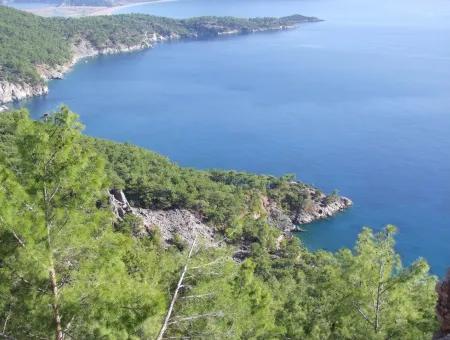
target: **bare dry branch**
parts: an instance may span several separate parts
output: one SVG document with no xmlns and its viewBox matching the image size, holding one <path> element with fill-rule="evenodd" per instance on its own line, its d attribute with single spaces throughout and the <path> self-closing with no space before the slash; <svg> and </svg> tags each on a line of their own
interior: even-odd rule
<svg viewBox="0 0 450 340">
<path fill-rule="evenodd" d="M 223 317 L 224 315 L 225 314 L 221 311 L 216 311 L 218 312 L 207 313 L 205 314 L 195 315 L 187 317 L 182 317 L 178 318 L 173 321 L 169 322 L 169 325 L 187 321 L 189 321 L 201 318 L 214 317 Z"/>
<path fill-rule="evenodd" d="M 362 310 L 355 302 L 354 305 L 356 309 L 363 318 L 371 325 L 372 325 L 372 323 L 365 313 Z"/>
<path fill-rule="evenodd" d="M 225 257 L 221 257 L 211 262 L 201 265 L 193 267 L 190 267 L 191 270 L 201 269 L 202 268 L 213 265 L 220 262 L 225 260 L 227 258 Z"/>
<path fill-rule="evenodd" d="M 179 299 L 190 299 L 203 298 L 215 296 L 217 294 L 211 293 L 206 293 L 208 294 L 191 295 L 182 297 Z"/>
<path fill-rule="evenodd" d="M 184 266 L 182 271 L 176 288 L 173 295 L 168 311 L 163 324 L 159 333 L 157 340 L 162 340 L 165 332 L 166 332 L 173 310 L 176 301 L 180 290 L 183 286 L 183 281 L 186 274 L 188 268 L 188 264 L 193 252 L 197 240 L 197 236 L 196 236 L 191 246 L 186 262 L 185 266 Z"/>
<path fill-rule="evenodd" d="M 25 243 L 21 240 L 15 232 L 16 231 L 12 231 L 12 233 L 14 237 L 17 241 L 21 247 L 25 247 Z"/>
</svg>

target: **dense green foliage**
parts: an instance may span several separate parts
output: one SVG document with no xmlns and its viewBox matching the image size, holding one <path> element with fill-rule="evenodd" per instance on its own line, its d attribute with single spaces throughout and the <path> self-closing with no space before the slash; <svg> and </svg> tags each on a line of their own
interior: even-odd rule
<svg viewBox="0 0 450 340">
<path fill-rule="evenodd" d="M 185 337 L 210 339 L 429 339 L 434 330 L 435 279 L 428 274 L 428 265 L 422 259 L 405 268 L 394 250 L 395 227 L 390 226 L 376 234 L 366 228 L 361 232 L 354 250 L 344 249 L 334 254 L 322 251 L 310 252 L 300 245 L 296 237 L 277 241 L 279 231 L 269 226 L 263 218 L 244 219 L 242 231 L 247 241 L 248 257 L 242 262 L 235 262 L 231 256 L 236 247 L 208 248 L 196 247 L 188 260 L 189 245 L 178 245 L 164 249 L 157 237 L 134 237 L 132 231 L 138 221 L 131 216 L 113 225 L 113 216 L 105 201 L 106 189 L 113 184 L 129 191 L 137 202 L 156 207 L 187 206 L 194 210 L 205 195 L 203 212 L 212 219 L 218 218 L 213 211 L 227 205 L 224 210 L 252 208 L 248 198 L 252 192 L 273 192 L 283 197 L 291 177 L 278 178 L 220 171 L 206 172 L 180 168 L 162 157 L 130 145 L 122 145 L 83 137 L 77 117 L 64 107 L 42 122 L 32 122 L 25 111 L 5 113 L 0 118 L 0 335 L 15 339 L 50 338 L 60 334 L 72 339 L 155 339 L 160 330 L 183 266 L 187 263 L 187 272 L 164 337 Z M 140 193 L 140 184 L 147 188 Z"/>
<path fill-rule="evenodd" d="M 42 64 L 52 65 L 61 64 L 69 60 L 71 55 L 69 46 L 60 32 L 54 28 L 52 21 L 6 7 L 0 5 L 0 80 L 7 80 L 12 82 L 23 81 L 29 83 L 35 83 L 41 80 L 34 66 Z"/>
<path fill-rule="evenodd" d="M 138 14 L 73 18 L 44 18 L 0 5 L 0 80 L 6 80 L 12 82 L 23 82 L 31 84 L 43 82 L 35 67 L 43 64 L 49 66 L 62 65 L 70 61 L 72 56 L 72 45 L 77 44 L 81 39 L 87 41 L 100 50 L 111 47 L 139 45 L 154 33 L 158 34 L 167 38 L 173 35 L 183 38 L 214 36 L 223 31 L 235 30 L 245 33 L 260 29 L 274 28 L 283 25 L 293 25 L 297 23 L 314 19 L 297 15 L 281 18 L 263 18 L 245 19 L 229 17 L 203 17 L 181 20 Z"/>
<path fill-rule="evenodd" d="M 293 182 L 293 176 L 285 176 L 281 178 L 230 171 L 202 171 L 180 167 L 161 156 L 129 144 L 119 144 L 103 140 L 91 139 L 92 146 L 107 158 L 108 164 L 109 177 L 113 182 L 111 186 L 122 189 L 133 204 L 144 208 L 159 209 L 186 208 L 196 212 L 217 226 L 236 226 L 249 215 L 256 213 L 263 213 L 262 202 L 263 197 L 269 197 L 284 206 L 287 210 L 307 199 L 305 191 L 306 185 L 301 183 Z"/>
</svg>

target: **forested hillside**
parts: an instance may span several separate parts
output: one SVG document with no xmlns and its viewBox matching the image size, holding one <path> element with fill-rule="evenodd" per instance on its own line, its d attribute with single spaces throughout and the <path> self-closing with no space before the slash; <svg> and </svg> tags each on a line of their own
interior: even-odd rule
<svg viewBox="0 0 450 340">
<path fill-rule="evenodd" d="M 222 171 L 199 171 L 181 168 L 162 157 L 134 146 L 103 141 L 83 136 L 77 116 L 64 107 L 39 121 L 30 120 L 26 111 L 5 112 L 0 117 L 0 337 L 8 339 L 165 339 L 169 338 L 240 339 L 430 339 L 437 327 L 434 312 L 436 279 L 428 273 L 428 266 L 423 258 L 404 268 L 394 249 L 395 226 L 388 226 L 377 234 L 367 228 L 362 230 L 354 249 L 343 249 L 335 254 L 323 251 L 310 252 L 301 245 L 297 238 L 285 235 L 267 222 L 266 216 L 254 213 L 259 210 L 258 197 L 268 196 L 288 210 L 309 198 L 299 195 L 307 185 L 293 182 L 291 177 L 280 178 Z M 182 207 L 197 213 L 216 229 L 221 246 L 205 248 L 198 238 L 192 243 L 163 244 L 157 232 L 138 235 L 132 231 L 137 220 L 119 219 L 112 213 L 107 198 L 108 188 L 123 188 L 135 206 L 168 210 Z M 246 256 L 238 261 L 231 256 L 244 243 L 247 247 Z"/>
<path fill-rule="evenodd" d="M 317 19 L 298 15 L 281 18 L 264 18 L 244 19 L 229 17 L 203 17 L 180 20 L 138 14 L 75 18 L 44 18 L 0 5 L 0 82 L 4 81 L 16 84 L 24 83 L 29 85 L 42 84 L 46 78 L 52 78 L 51 70 L 57 67 L 65 66 L 70 67 L 75 58 L 83 57 L 83 52 L 78 55 L 75 47 L 85 44 L 98 54 L 119 52 L 125 50 L 149 47 L 154 43 L 161 40 L 187 38 L 198 38 L 217 35 L 228 32 L 239 33 L 248 33 L 261 30 L 277 29 L 303 22 L 313 21 Z M 2 102 L 0 85 L 0 103 Z"/>
</svg>

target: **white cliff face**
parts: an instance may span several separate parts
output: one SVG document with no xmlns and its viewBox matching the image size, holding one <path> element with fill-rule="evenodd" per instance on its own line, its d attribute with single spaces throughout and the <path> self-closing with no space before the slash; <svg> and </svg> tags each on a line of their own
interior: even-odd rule
<svg viewBox="0 0 450 340">
<path fill-rule="evenodd" d="M 331 202 L 327 202 L 324 195 L 320 200 L 313 205 L 310 209 L 302 211 L 298 216 L 293 217 L 297 224 L 307 224 L 321 219 L 325 219 L 331 217 L 335 215 L 341 211 L 343 211 L 352 206 L 352 202 L 349 198 L 343 197 L 339 197 Z"/>
<path fill-rule="evenodd" d="M 165 36 L 155 33 L 150 34 L 145 34 L 140 42 L 134 45 L 118 44 L 99 48 L 92 45 L 92 43 L 84 39 L 81 39 L 75 42 L 72 46 L 73 57 L 71 62 L 66 64 L 58 71 L 64 73 L 68 71 L 74 64 L 83 59 L 100 55 L 109 55 L 113 54 L 133 52 L 145 49 L 151 48 L 158 43 L 170 40 L 176 40 L 180 38 L 179 34 L 171 33 L 167 36 Z"/>
<path fill-rule="evenodd" d="M 31 85 L 24 83 L 13 83 L 5 81 L 0 81 L 0 104 L 16 101 L 30 97 L 35 96 L 43 95 L 48 93 L 48 88 L 46 84 Z"/>
<path fill-rule="evenodd" d="M 178 237 L 188 244 L 192 244 L 196 236 L 202 244 L 207 247 L 218 247 L 219 245 L 214 239 L 216 232 L 214 228 L 204 223 L 196 216 L 191 212 L 185 209 L 159 210 L 154 210 L 139 208 L 132 208 L 132 213 L 142 219 L 145 230 L 150 234 L 156 229 L 158 229 L 162 238 L 166 245 L 169 245 L 173 243 L 176 237 Z"/>
<path fill-rule="evenodd" d="M 123 191 L 113 189 L 109 191 L 109 201 L 114 214 L 118 220 L 122 220 L 127 214 L 132 214 L 140 218 L 142 224 L 138 230 L 134 230 L 135 234 L 139 236 L 144 236 L 153 234 L 158 229 L 165 246 L 168 246 L 174 243 L 175 238 L 178 237 L 186 243 L 191 244 L 197 236 L 202 244 L 207 247 L 218 247 L 219 245 L 214 239 L 215 231 L 214 227 L 206 225 L 200 218 L 191 212 L 185 209 L 155 210 L 133 207 L 129 203 Z"/>
</svg>

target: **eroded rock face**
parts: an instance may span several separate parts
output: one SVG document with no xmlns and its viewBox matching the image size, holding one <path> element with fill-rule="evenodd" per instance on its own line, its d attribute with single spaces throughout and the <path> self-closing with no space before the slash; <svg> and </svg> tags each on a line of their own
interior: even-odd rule
<svg viewBox="0 0 450 340">
<path fill-rule="evenodd" d="M 196 236 L 199 243 L 207 247 L 218 246 L 214 239 L 215 232 L 213 227 L 207 225 L 191 212 L 185 209 L 155 210 L 131 207 L 125 195 L 122 190 L 113 189 L 109 191 L 109 201 L 115 215 L 120 221 L 128 214 L 132 214 L 141 218 L 143 223 L 142 228 L 143 233 L 139 232 L 141 236 L 146 234 L 150 235 L 157 229 L 166 245 L 174 244 L 175 237 L 188 244 L 192 244 Z"/>
<path fill-rule="evenodd" d="M 449 270 L 444 280 L 438 283 L 436 287 L 436 291 L 438 294 L 438 299 L 436 307 L 436 312 L 437 316 L 440 326 L 439 332 L 435 335 L 434 339 L 444 340 L 450 339 L 450 270 Z"/>
<path fill-rule="evenodd" d="M 6 81 L 0 81 L 0 104 L 16 101 L 27 98 L 35 96 L 43 95 L 48 93 L 48 88 L 46 84 L 42 84 L 32 85 L 24 83 L 13 83 Z"/>
<path fill-rule="evenodd" d="M 161 210 L 154 210 L 138 208 L 132 208 L 132 213 L 142 218 L 146 230 L 150 233 L 156 228 L 157 228 L 166 244 L 172 244 L 175 238 L 177 238 L 188 244 L 192 244 L 196 236 L 200 243 L 208 247 L 217 246 L 217 244 L 214 239 L 215 232 L 213 227 L 211 227 L 205 224 L 190 211 L 183 209 Z"/>
<path fill-rule="evenodd" d="M 289 215 L 274 202 L 269 200 L 265 200 L 264 203 L 265 208 L 267 211 L 267 220 L 269 224 L 283 231 L 284 234 L 290 234 L 295 231 L 300 231 L 301 229 L 296 225 L 294 223 Z"/>
<path fill-rule="evenodd" d="M 144 34 L 141 41 L 138 43 L 133 45 L 119 44 L 117 43 L 102 47 L 96 47 L 92 45 L 92 43 L 84 39 L 80 39 L 72 44 L 73 59 L 71 63 L 71 66 L 80 60 L 85 58 L 92 57 L 99 55 L 105 55 L 123 53 L 132 52 L 152 47 L 155 43 L 164 41 L 169 39 L 176 38 L 169 34 L 167 37 L 163 36 L 162 36 L 155 33 L 151 34 Z"/>
</svg>

